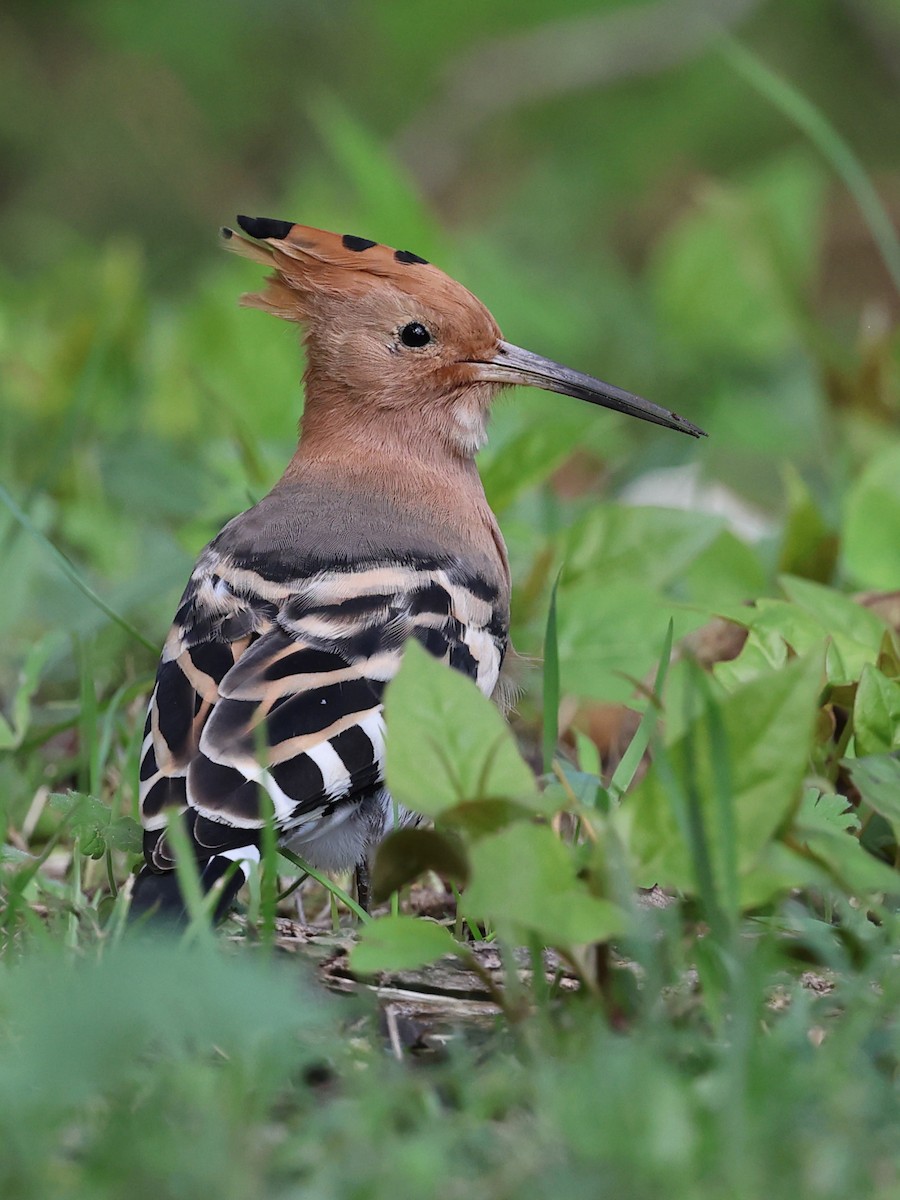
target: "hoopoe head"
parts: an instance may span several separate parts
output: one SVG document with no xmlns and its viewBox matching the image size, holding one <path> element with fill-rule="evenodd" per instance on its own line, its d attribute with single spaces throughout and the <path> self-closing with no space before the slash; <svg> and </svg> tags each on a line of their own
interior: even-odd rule
<svg viewBox="0 0 900 1200">
<path fill-rule="evenodd" d="M 669 410 L 505 342 L 491 312 L 467 289 L 418 255 L 348 234 L 340 235 L 283 221 L 239 216 L 236 222 L 252 241 L 221 230 L 231 249 L 275 269 L 263 291 L 242 296 L 242 303 L 304 325 L 307 352 L 306 403 L 303 430 L 305 439 L 315 426 L 330 428 L 332 437 L 353 428 L 372 429 L 390 413 L 412 440 L 433 437 L 451 453 L 470 458 L 483 443 L 490 403 L 503 386 L 525 384 L 576 397 L 696 436 L 704 436 L 698 428 Z"/>
</svg>

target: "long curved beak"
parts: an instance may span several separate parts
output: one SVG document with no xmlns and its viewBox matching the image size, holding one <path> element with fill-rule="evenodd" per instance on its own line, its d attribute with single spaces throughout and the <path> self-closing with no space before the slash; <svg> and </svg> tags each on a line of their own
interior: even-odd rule
<svg viewBox="0 0 900 1200">
<path fill-rule="evenodd" d="M 511 344 L 501 341 L 496 356 L 489 361 L 472 363 L 477 369 L 477 378 L 484 381 L 535 386 L 550 391 L 572 396 L 653 423 L 677 430 L 695 438 L 707 436 L 704 431 L 674 412 L 656 405 L 640 397 Z"/>
</svg>

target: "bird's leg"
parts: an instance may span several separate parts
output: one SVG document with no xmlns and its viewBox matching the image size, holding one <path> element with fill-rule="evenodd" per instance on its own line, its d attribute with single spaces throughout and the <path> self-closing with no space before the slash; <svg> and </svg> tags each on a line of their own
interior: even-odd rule
<svg viewBox="0 0 900 1200">
<path fill-rule="evenodd" d="M 357 898 L 359 905 L 365 912 L 369 913 L 371 887 L 370 874 L 368 861 L 364 858 L 356 865 L 355 872 Z"/>
</svg>

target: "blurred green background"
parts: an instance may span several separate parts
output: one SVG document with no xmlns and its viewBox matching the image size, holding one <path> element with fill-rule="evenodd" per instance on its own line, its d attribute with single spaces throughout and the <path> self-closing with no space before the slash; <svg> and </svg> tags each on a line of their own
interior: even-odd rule
<svg viewBox="0 0 900 1200">
<path fill-rule="evenodd" d="M 412 248 L 456 275 L 490 305 L 508 339 L 672 406 L 710 431 L 702 444 L 550 395 L 517 393 L 500 403 L 481 470 L 511 547 L 516 587 L 513 634 L 521 651 L 539 653 L 551 578 L 566 558 L 559 616 L 563 687 L 579 696 L 622 701 L 655 661 L 670 613 L 683 634 L 722 607 L 773 592 L 779 570 L 857 590 L 900 583 L 900 442 L 896 282 L 835 162 L 737 67 L 721 35 L 732 37 L 806 97 L 819 121 L 850 144 L 888 213 L 900 214 L 900 11 L 893 0 L 646 0 L 642 2 L 334 0 L 329 3 L 86 0 L 41 5 L 11 0 L 0 15 L 0 462 L 3 484 L 30 521 L 71 559 L 83 579 L 155 645 L 160 644 L 195 555 L 227 518 L 267 492 L 290 455 L 301 402 L 296 331 L 236 305 L 259 271 L 219 252 L 215 231 L 238 211 L 284 217 Z M 40 728 L 74 720 L 79 656 L 87 655 L 98 696 L 146 679 L 155 659 L 64 577 L 46 547 L 1 508 L 5 634 L 0 652 L 0 697 L 8 698 L 29 646 L 43 645 L 46 708 L 34 716 Z"/>
</svg>

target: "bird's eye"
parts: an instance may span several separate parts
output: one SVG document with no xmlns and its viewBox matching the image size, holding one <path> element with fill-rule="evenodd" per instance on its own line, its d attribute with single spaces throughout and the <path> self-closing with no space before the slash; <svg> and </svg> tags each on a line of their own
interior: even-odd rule
<svg viewBox="0 0 900 1200">
<path fill-rule="evenodd" d="M 422 347 L 429 343 L 432 339 L 432 335 L 426 327 L 418 322 L 412 322 L 403 327 L 400 332 L 400 338 L 402 343 L 406 346 L 412 348 L 417 348 Z"/>
</svg>

